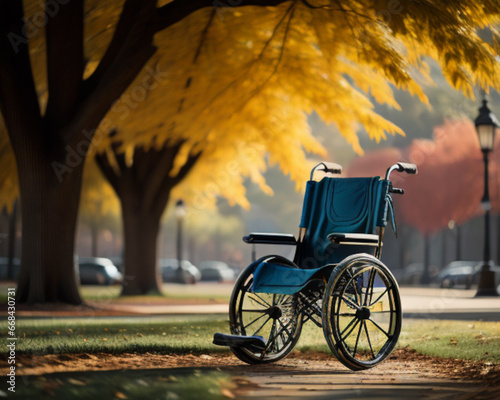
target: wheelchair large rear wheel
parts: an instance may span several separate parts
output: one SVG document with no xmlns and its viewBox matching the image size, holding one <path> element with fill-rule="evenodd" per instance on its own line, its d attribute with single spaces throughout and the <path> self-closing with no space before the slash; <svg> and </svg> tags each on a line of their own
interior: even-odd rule
<svg viewBox="0 0 500 400">
<path fill-rule="evenodd" d="M 261 262 L 266 261 L 285 265 L 296 268 L 289 260 L 279 256 L 266 256 L 253 263 L 242 272 L 236 283 L 231 296 L 229 313 L 231 333 L 235 335 L 254 336 L 262 336 L 266 344 L 266 349 L 261 351 L 232 347 L 232 352 L 242 361 L 250 364 L 269 363 L 277 361 L 283 358 L 293 350 L 300 336 L 302 324 L 302 316 L 296 312 L 298 299 L 297 294 L 291 295 L 278 294 L 256 293 L 251 292 L 254 271 Z"/>
<path fill-rule="evenodd" d="M 399 288 L 395 279 L 387 267 L 378 259 L 368 254 L 352 255 L 339 263 L 330 277 L 325 294 L 323 305 L 323 329 L 326 340 L 332 352 L 344 365 L 353 370 L 361 370 L 373 367 L 389 356 L 396 344 L 401 330 L 402 316 Z"/>
</svg>

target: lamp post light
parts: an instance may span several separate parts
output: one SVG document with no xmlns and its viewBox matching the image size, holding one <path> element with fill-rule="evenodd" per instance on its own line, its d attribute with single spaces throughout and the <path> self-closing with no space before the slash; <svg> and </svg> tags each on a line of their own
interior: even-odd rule
<svg viewBox="0 0 500 400">
<path fill-rule="evenodd" d="M 186 209 L 184 201 L 180 198 L 176 203 L 175 214 L 177 222 L 177 242 L 176 240 L 178 266 L 176 272 L 176 281 L 179 283 L 186 283 L 186 279 L 185 274 L 182 268 L 182 253 L 183 245 L 182 241 L 183 237 L 183 224 L 186 213 Z"/>
<path fill-rule="evenodd" d="M 484 165 L 484 194 L 481 203 L 482 207 L 485 211 L 485 230 L 484 249 L 483 264 L 481 268 L 478 288 L 475 296 L 498 296 L 495 285 L 495 274 L 490 268 L 490 214 L 491 204 L 489 196 L 489 173 L 488 168 L 489 158 L 489 153 L 493 150 L 496 130 L 500 125 L 496 117 L 488 108 L 486 99 L 483 98 L 482 105 L 479 109 L 479 116 L 474 120 L 483 157 Z"/>
</svg>

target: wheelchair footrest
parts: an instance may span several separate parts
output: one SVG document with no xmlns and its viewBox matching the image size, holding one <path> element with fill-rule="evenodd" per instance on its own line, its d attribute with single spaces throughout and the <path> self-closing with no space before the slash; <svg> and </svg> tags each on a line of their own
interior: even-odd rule
<svg viewBox="0 0 500 400">
<path fill-rule="evenodd" d="M 259 336 L 251 336 L 233 335 L 218 333 L 214 333 L 213 344 L 222 346 L 226 346 L 240 348 L 245 348 L 252 351 L 261 351 L 266 348 L 266 344 L 263 337 Z"/>
</svg>

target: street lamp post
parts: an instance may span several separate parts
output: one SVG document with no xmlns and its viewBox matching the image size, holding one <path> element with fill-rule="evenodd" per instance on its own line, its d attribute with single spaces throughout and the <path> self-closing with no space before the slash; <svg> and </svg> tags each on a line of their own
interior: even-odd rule
<svg viewBox="0 0 500 400">
<path fill-rule="evenodd" d="M 490 214 L 491 204 L 489 196 L 489 173 L 488 169 L 489 159 L 489 154 L 493 149 L 496 129 L 500 126 L 496 116 L 488 109 L 487 102 L 484 98 L 482 106 L 479 109 L 479 116 L 475 119 L 475 124 L 483 157 L 484 165 L 484 194 L 481 202 L 482 206 L 485 211 L 485 230 L 484 249 L 483 264 L 481 268 L 479 284 L 477 290 L 476 297 L 483 296 L 498 296 L 495 285 L 495 274 L 490 269 Z"/>
<path fill-rule="evenodd" d="M 186 280 L 184 272 L 182 268 L 182 253 L 183 245 L 182 241 L 183 237 L 183 224 L 186 213 L 186 209 L 184 201 L 180 198 L 176 203 L 175 214 L 177 222 L 177 242 L 176 240 L 178 266 L 176 272 L 176 279 L 178 283 L 186 283 Z"/>
</svg>

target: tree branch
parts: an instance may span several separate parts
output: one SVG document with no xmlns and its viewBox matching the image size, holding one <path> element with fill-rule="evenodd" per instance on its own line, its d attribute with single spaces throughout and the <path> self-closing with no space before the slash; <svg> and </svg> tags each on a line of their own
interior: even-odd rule
<svg viewBox="0 0 500 400">
<path fill-rule="evenodd" d="M 153 205 L 157 213 L 162 213 L 169 198 L 171 189 L 175 187 L 178 183 L 182 181 L 192 169 L 201 156 L 202 152 L 194 154 L 190 154 L 186 162 L 181 168 L 178 174 L 174 177 L 172 177 L 167 173 L 162 182 L 160 188 L 168 188 L 168 190 L 162 190 L 158 191 L 155 201 Z"/>
<path fill-rule="evenodd" d="M 137 165 L 141 163 L 148 163 L 149 167 L 149 174 L 146 181 L 144 183 L 146 184 L 143 191 L 143 202 L 142 204 L 145 209 L 154 209 L 158 210 L 157 212 L 161 213 L 166 203 L 159 202 L 159 199 L 163 197 L 162 195 L 165 191 L 169 193 L 173 186 L 165 183 L 166 179 L 169 175 L 173 167 L 175 158 L 182 144 L 182 143 L 171 146 L 165 145 L 161 150 L 152 150 L 147 153 L 144 153 L 145 156 L 141 159 Z M 158 163 L 152 163 L 150 157 L 154 151 L 158 157 Z"/>
<path fill-rule="evenodd" d="M 56 130 L 67 123 L 71 117 L 78 103 L 79 99 L 84 68 L 83 39 L 83 0 L 74 0 L 60 6 L 59 11 L 49 18 L 46 28 L 47 58 L 47 76 L 49 96 L 45 118 L 51 130 Z"/>
<path fill-rule="evenodd" d="M 124 5 L 123 9 L 116 27 L 111 41 L 104 55 L 92 76 L 87 79 L 89 87 L 95 87 L 100 80 L 119 54 L 126 39 L 137 19 L 138 15 L 144 12 L 143 10 L 147 9 L 154 5 L 156 1 L 134 0 L 127 0 Z"/>
<path fill-rule="evenodd" d="M 116 194 L 119 195 L 119 183 L 120 175 L 118 175 L 110 163 L 106 155 L 107 154 L 101 154 L 97 153 L 95 156 L 95 160 L 99 168 L 104 176 L 113 188 Z"/>
<path fill-rule="evenodd" d="M 209 7 L 218 7 L 217 3 L 213 0 L 192 0 L 188 2 L 181 0 L 174 0 L 163 6 L 158 9 L 157 15 L 153 23 L 155 31 L 159 31 L 169 27 L 180 21 L 191 14 L 201 9 Z M 228 8 L 247 6 L 277 6 L 291 0 L 242 0 L 233 4 L 228 4 Z"/>
</svg>

